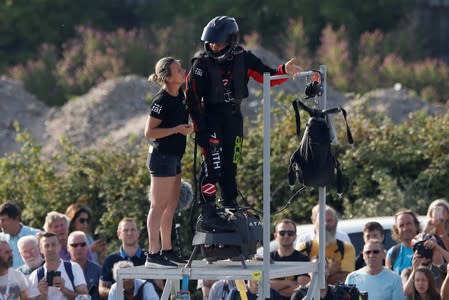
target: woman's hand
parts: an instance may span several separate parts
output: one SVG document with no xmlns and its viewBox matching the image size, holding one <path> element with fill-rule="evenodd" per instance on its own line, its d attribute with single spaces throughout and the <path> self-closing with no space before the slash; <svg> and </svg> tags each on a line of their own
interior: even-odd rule
<svg viewBox="0 0 449 300">
<path fill-rule="evenodd" d="M 93 242 L 90 247 L 91 252 L 95 252 L 99 253 L 103 252 L 106 248 L 106 241 L 102 239 L 98 239 Z"/>
<path fill-rule="evenodd" d="M 296 58 L 292 58 L 287 62 L 285 64 L 285 72 L 289 75 L 294 79 L 297 77 L 302 70 L 302 68 L 298 65 L 295 62 Z"/>
<path fill-rule="evenodd" d="M 181 134 L 185 136 L 189 135 L 193 130 L 193 126 L 190 124 L 182 124 L 175 127 L 175 133 L 177 133 Z"/>
</svg>

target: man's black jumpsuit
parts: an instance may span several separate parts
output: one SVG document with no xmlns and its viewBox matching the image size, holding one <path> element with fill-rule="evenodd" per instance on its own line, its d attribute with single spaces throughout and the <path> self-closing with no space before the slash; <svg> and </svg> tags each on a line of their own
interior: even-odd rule
<svg viewBox="0 0 449 300">
<path fill-rule="evenodd" d="M 205 203 L 215 201 L 216 182 L 219 182 L 224 203 L 234 202 L 238 194 L 236 179 L 237 165 L 241 159 L 243 143 L 243 120 L 240 108 L 242 99 L 248 97 L 248 91 L 247 84 L 250 77 L 261 83 L 263 82 L 263 73 L 268 72 L 272 75 L 278 75 L 285 74 L 285 66 L 281 65 L 275 70 L 263 64 L 261 60 L 249 51 L 237 46 L 231 59 L 218 63 L 204 52 L 194 59 L 192 67 L 187 77 L 187 87 L 186 91 L 188 109 L 194 124 L 197 137 L 197 142 L 200 146 L 204 158 L 200 182 L 201 192 L 201 203 Z M 271 81 L 271 85 L 280 84 L 287 79 Z M 221 147 L 221 152 L 217 151 Z"/>
</svg>

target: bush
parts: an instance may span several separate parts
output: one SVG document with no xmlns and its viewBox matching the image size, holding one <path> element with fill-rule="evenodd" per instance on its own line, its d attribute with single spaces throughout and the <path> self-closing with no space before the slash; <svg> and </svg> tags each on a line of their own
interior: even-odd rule
<svg viewBox="0 0 449 300">
<path fill-rule="evenodd" d="M 15 79 L 22 80 L 25 88 L 39 99 L 52 106 L 63 105 L 67 100 L 67 96 L 64 91 L 64 90 L 58 83 L 58 76 L 55 72 L 56 65 L 58 60 L 57 52 L 54 46 L 45 44 L 40 48 L 39 60 L 30 60 L 24 65 L 18 65 L 9 69 L 7 72 L 8 76 Z"/>
</svg>

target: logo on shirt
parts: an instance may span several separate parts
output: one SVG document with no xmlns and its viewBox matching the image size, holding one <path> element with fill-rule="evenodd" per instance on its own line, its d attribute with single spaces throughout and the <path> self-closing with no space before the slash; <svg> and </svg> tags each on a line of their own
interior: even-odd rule
<svg viewBox="0 0 449 300">
<path fill-rule="evenodd" d="M 203 74 L 203 70 L 198 68 L 195 68 L 194 73 L 196 75 L 201 77 Z"/>
<path fill-rule="evenodd" d="M 152 107 L 152 111 L 158 114 L 160 114 L 162 109 L 162 105 L 158 104 L 154 104 Z"/>
</svg>

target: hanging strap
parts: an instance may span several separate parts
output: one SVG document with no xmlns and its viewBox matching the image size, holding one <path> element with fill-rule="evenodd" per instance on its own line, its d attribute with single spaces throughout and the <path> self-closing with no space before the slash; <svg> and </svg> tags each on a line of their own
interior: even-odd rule
<svg viewBox="0 0 449 300">
<path fill-rule="evenodd" d="M 340 106 L 341 107 L 332 108 L 324 110 L 323 113 L 327 115 L 332 114 L 339 113 L 337 112 L 342 112 L 343 117 L 345 122 L 347 134 L 347 139 L 349 144 L 351 145 L 352 149 L 354 149 L 354 143 L 352 133 L 348 124 L 347 119 L 347 113 L 345 109 Z"/>
<path fill-rule="evenodd" d="M 295 114 L 296 130 L 296 134 L 298 138 L 299 140 L 300 138 L 300 130 L 301 128 L 300 115 L 297 102 L 298 101 L 300 100 L 294 100 L 292 103 L 293 109 L 294 107 Z"/>
<path fill-rule="evenodd" d="M 336 176 L 337 194 L 339 198 L 342 198 L 342 175 L 341 166 L 338 160 L 336 159 L 335 158 L 336 162 Z"/>
</svg>

